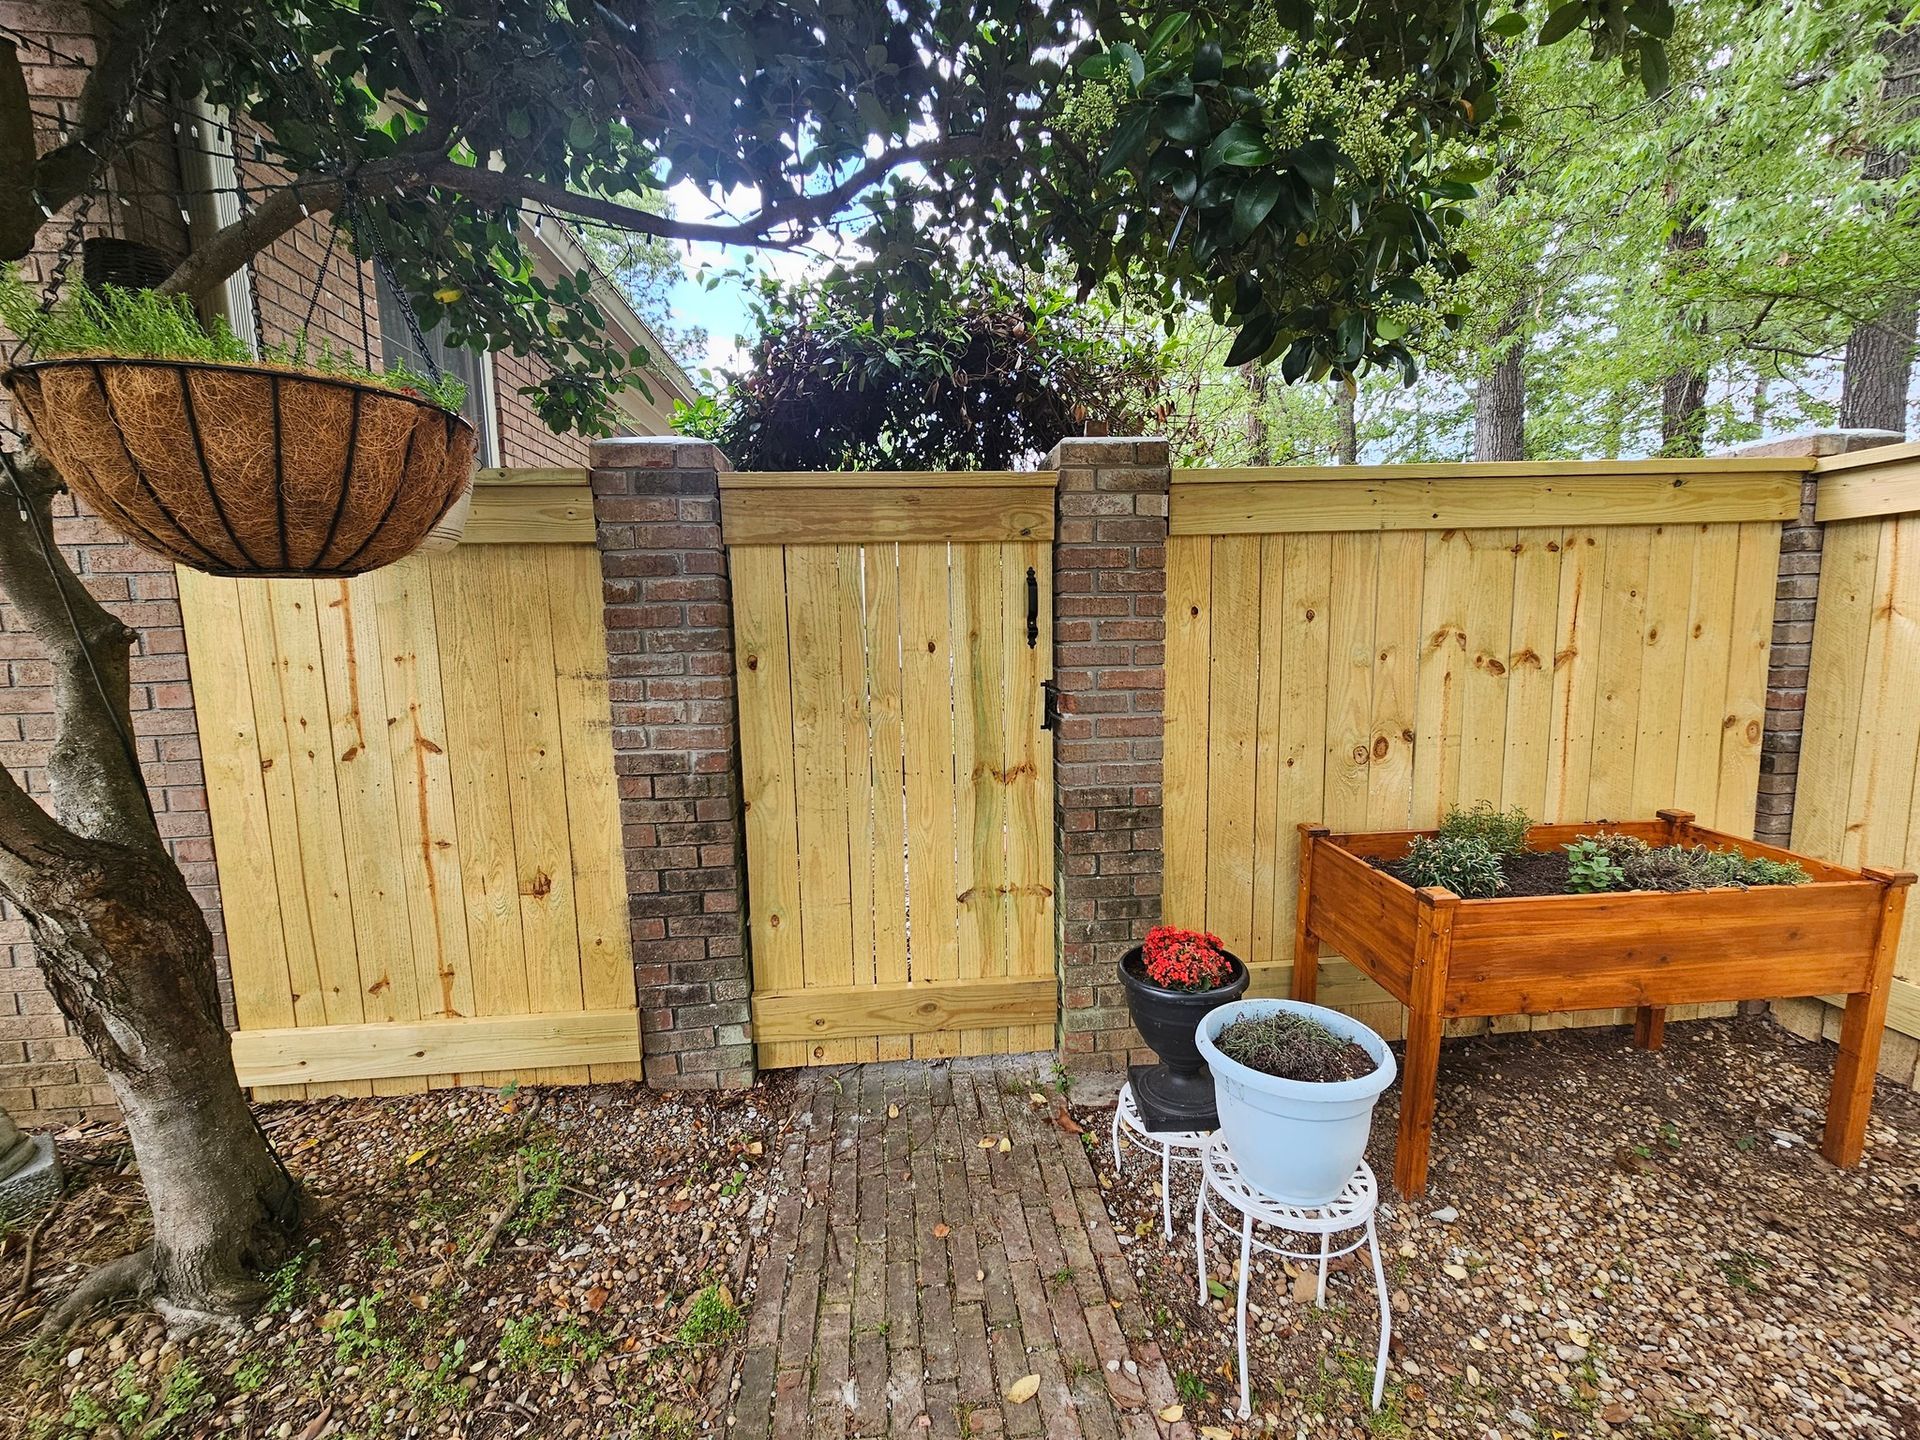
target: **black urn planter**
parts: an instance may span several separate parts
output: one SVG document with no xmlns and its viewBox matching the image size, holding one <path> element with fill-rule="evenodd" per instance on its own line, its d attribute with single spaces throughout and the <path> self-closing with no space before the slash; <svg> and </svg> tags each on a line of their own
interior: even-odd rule
<svg viewBox="0 0 1920 1440">
<path fill-rule="evenodd" d="M 1160 1057 L 1160 1064 L 1130 1066 L 1129 1078 L 1142 1120 L 1150 1131 L 1210 1131 L 1219 1127 L 1212 1077 L 1196 1044 L 1196 1028 L 1205 1014 L 1242 996 L 1249 986 L 1249 972 L 1238 957 L 1225 952 L 1233 967 L 1231 977 L 1221 986 L 1202 991 L 1169 990 L 1147 979 L 1140 946 L 1134 946 L 1122 959 L 1118 968 L 1133 1023 L 1149 1047 Z"/>
</svg>

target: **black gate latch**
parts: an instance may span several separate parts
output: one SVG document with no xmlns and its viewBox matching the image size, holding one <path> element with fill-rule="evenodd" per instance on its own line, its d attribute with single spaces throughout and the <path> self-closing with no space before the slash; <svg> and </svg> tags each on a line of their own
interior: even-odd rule
<svg viewBox="0 0 1920 1440">
<path fill-rule="evenodd" d="M 1042 682 L 1043 698 L 1043 716 L 1041 726 L 1043 730 L 1053 731 L 1059 728 L 1060 713 L 1059 706 L 1059 694 L 1056 682 L 1050 679 Z"/>
</svg>

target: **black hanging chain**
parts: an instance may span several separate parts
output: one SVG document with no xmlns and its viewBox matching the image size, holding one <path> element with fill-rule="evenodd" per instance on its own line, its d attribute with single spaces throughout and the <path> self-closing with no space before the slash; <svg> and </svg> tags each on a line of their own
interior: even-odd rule
<svg viewBox="0 0 1920 1440">
<path fill-rule="evenodd" d="M 425 362 L 431 379 L 437 384 L 444 378 L 444 373 L 433 354 L 406 289 L 399 281 L 381 238 L 378 223 L 368 223 L 366 230 L 378 275 L 386 284 L 405 322 L 415 351 Z"/>
<path fill-rule="evenodd" d="M 162 31 L 169 0 L 157 0 L 139 37 L 129 72 L 127 106 L 110 118 L 99 149 L 92 152 L 93 162 L 86 186 L 55 259 L 44 290 L 39 312 L 43 317 L 51 312 L 72 262 L 85 237 L 86 227 L 102 181 L 110 177 L 110 166 L 122 150 L 140 100 L 140 88 L 146 78 Z M 52 215 L 36 192 L 34 199 L 48 219 Z"/>
<path fill-rule="evenodd" d="M 318 273 L 315 279 L 308 306 L 295 342 L 297 347 L 304 349 L 308 344 L 314 319 L 323 293 L 330 267 L 337 245 L 339 225 L 329 223 L 327 239 Z M 347 205 L 352 204 L 352 188 L 349 180 L 345 192 Z"/>
</svg>

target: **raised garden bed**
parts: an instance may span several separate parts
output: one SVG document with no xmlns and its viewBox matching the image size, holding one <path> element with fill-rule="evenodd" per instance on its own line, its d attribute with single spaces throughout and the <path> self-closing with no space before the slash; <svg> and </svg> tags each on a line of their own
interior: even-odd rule
<svg viewBox="0 0 1920 1440">
<path fill-rule="evenodd" d="M 1848 997 L 1821 1152 L 1836 1165 L 1853 1165 L 1862 1150 L 1895 953 L 1910 873 L 1848 869 L 1697 825 L 1690 811 L 1665 810 L 1653 821 L 1537 825 L 1527 830 L 1526 850 L 1545 853 L 1602 830 L 1656 845 L 1701 845 L 1800 865 L 1812 879 L 1806 884 L 1699 890 L 1555 894 L 1466 899 L 1438 886 L 1416 889 L 1382 867 L 1402 859 L 1423 830 L 1340 834 L 1303 824 L 1292 998 L 1314 1000 L 1320 945 L 1335 951 L 1409 1008 L 1394 1183 L 1403 1196 L 1424 1191 L 1429 1159 L 1440 1037 L 1447 1018 L 1635 1007 L 1635 1042 L 1649 1049 L 1661 1044 L 1665 1006 L 1838 993 Z"/>
</svg>

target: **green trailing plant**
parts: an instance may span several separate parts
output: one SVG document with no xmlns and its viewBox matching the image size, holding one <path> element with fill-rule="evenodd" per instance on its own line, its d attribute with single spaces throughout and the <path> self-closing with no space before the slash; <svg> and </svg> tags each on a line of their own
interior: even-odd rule
<svg viewBox="0 0 1920 1440">
<path fill-rule="evenodd" d="M 1608 846 L 1591 837 L 1577 840 L 1565 847 L 1569 865 L 1569 888 L 1576 893 L 1596 893 L 1625 888 L 1626 872 L 1609 852 Z"/>
<path fill-rule="evenodd" d="M 1484 898 L 1493 896 L 1506 886 L 1500 858 L 1484 838 L 1474 835 L 1443 835 L 1435 837 L 1416 837 L 1411 843 L 1403 866 L 1406 879 L 1416 887 L 1443 887 L 1464 898 Z"/>
<path fill-rule="evenodd" d="M 290 345 L 267 348 L 258 361 L 221 318 L 204 324 L 187 297 L 153 291 L 73 283 L 53 306 L 42 309 L 39 295 L 10 265 L 0 279 L 0 321 L 22 342 L 25 352 L 40 360 L 82 356 L 171 360 L 266 366 L 307 372 L 383 387 L 458 413 L 466 392 L 464 383 L 450 374 L 435 380 L 402 365 L 375 371 L 323 339 L 315 346 L 303 331 Z"/>
<path fill-rule="evenodd" d="M 1532 818 L 1523 807 L 1516 805 L 1504 811 L 1496 810 L 1490 802 L 1482 800 L 1469 809 L 1454 806 L 1449 809 L 1440 826 L 1441 839 L 1479 839 L 1497 856 L 1519 855 L 1526 851 L 1527 834 L 1533 823 Z"/>
</svg>

